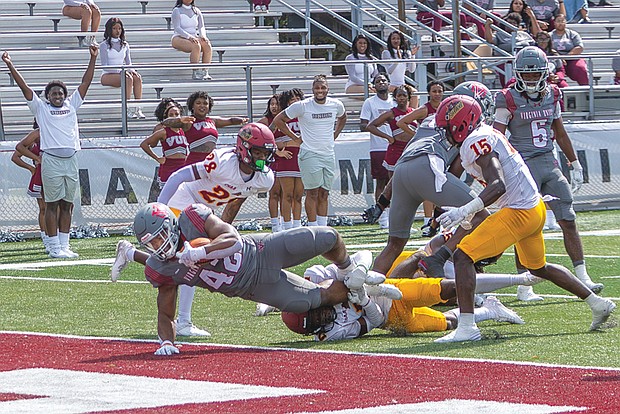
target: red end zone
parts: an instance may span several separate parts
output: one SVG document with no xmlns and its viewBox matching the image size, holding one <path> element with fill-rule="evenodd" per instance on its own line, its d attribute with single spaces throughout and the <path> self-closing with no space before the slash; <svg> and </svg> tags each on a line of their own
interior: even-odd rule
<svg viewBox="0 0 620 414">
<path fill-rule="evenodd" d="M 564 367 L 408 357 L 247 348 L 212 345 L 184 345 L 179 356 L 157 357 L 152 354 L 157 347 L 152 343 L 1 333 L 2 355 L 0 362 L 0 412 L 53 412 L 55 405 L 65 407 L 63 412 L 200 413 L 291 413 L 312 412 L 383 413 L 404 412 L 411 413 L 556 413 L 561 412 L 620 413 L 620 370 Z"/>
</svg>

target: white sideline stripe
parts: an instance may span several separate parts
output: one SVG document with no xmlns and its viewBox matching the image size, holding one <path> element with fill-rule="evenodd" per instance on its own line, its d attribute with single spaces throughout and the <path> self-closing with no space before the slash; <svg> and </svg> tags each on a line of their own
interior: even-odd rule
<svg viewBox="0 0 620 414">
<path fill-rule="evenodd" d="M 103 259 L 73 260 L 59 261 L 30 262 L 26 263 L 4 264 L 0 265 L 0 270 L 37 270 L 42 268 L 60 267 L 78 265 L 96 265 L 107 266 L 112 265 L 115 259 L 113 258 L 105 258 Z"/>
<path fill-rule="evenodd" d="M 534 404 L 514 403 L 483 400 L 474 400 L 450 399 L 448 400 L 417 403 L 387 405 L 365 408 L 323 411 L 314 413 L 315 414 L 383 414 L 387 413 L 394 414 L 424 414 L 431 413 L 454 414 L 520 414 L 524 413 L 533 414 L 548 414 L 570 412 L 584 411 L 590 409 L 586 407 L 562 406 L 553 406 L 541 404 Z M 308 412 L 296 413 L 299 414 L 312 414 Z"/>
<path fill-rule="evenodd" d="M 110 283 L 133 284 L 150 284 L 146 281 L 128 281 L 120 280 L 116 282 L 112 282 L 111 280 L 93 280 L 71 279 L 45 278 L 38 277 L 4 276 L 0 276 L 0 279 L 15 280 L 25 280 L 38 281 L 61 282 L 89 283 L 100 283 L 105 284 Z"/>
<path fill-rule="evenodd" d="M 213 348 L 253 349 L 257 350 L 293 352 L 312 353 L 319 353 L 353 355 L 373 357 L 389 357 L 413 359 L 453 361 L 491 363 L 505 365 L 532 366 L 540 367 L 561 368 L 585 370 L 614 371 L 620 372 L 620 368 L 614 367 L 583 366 L 521 361 L 511 361 L 471 358 L 445 357 L 422 355 L 415 355 L 384 353 L 369 353 L 348 351 L 313 349 L 301 349 L 281 347 L 266 347 L 242 345 L 209 343 L 175 341 L 175 344 L 180 344 L 189 347 L 197 346 L 202 347 Z M 154 339 L 150 340 L 146 339 L 132 339 L 116 337 L 102 337 L 47 333 L 23 331 L 6 331 L 0 330 L 0 334 L 40 336 L 60 338 L 90 340 L 116 341 L 142 343 L 150 343 L 159 345 L 159 341 Z"/>
</svg>

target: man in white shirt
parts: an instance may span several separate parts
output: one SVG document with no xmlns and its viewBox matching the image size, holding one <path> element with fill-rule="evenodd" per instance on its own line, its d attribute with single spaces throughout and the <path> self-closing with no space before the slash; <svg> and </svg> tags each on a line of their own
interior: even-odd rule
<svg viewBox="0 0 620 414">
<path fill-rule="evenodd" d="M 331 190 L 335 174 L 335 163 L 334 142 L 346 124 L 346 113 L 343 103 L 339 100 L 328 97 L 329 88 L 325 75 L 316 75 L 312 85 L 313 97 L 292 104 L 284 111 L 277 115 L 273 122 L 278 129 L 294 140 L 301 143 L 299 157 L 299 164 L 302 181 L 306 190 L 305 207 L 309 226 L 327 226 L 328 201 L 329 191 Z M 287 121 L 294 118 L 298 118 L 301 136 L 294 133 L 287 125 Z"/>
<path fill-rule="evenodd" d="M 376 95 L 365 100 L 362 107 L 360 115 L 360 131 L 365 132 L 368 124 L 385 112 L 397 105 L 389 92 L 389 81 L 385 75 L 378 75 L 372 80 L 376 91 Z M 389 179 L 387 171 L 383 165 L 383 161 L 389 143 L 385 139 L 370 133 L 370 144 L 371 176 L 376 180 L 375 193 L 375 200 L 378 200 L 386 185 Z M 382 228 L 387 228 L 388 213 L 385 210 L 378 222 Z M 378 128 L 387 134 L 391 134 L 391 130 L 389 124 L 385 124 Z"/>
<path fill-rule="evenodd" d="M 79 133 L 77 118 L 77 111 L 82 104 L 93 78 L 96 60 L 99 50 L 97 44 L 89 47 L 90 57 L 87 69 L 78 88 L 69 96 L 65 85 L 62 81 L 54 80 L 48 83 L 45 89 L 45 97 L 48 102 L 41 100 L 32 90 L 14 66 L 7 51 L 3 53 L 2 58 L 22 92 L 30 109 L 35 116 L 40 130 L 40 136 L 42 179 L 45 202 L 47 204 L 45 220 L 49 238 L 49 255 L 53 258 L 71 258 L 78 257 L 77 253 L 72 252 L 69 245 L 69 236 L 74 200 L 77 195 L 78 185 L 78 166 L 76 154 L 80 150 Z"/>
</svg>

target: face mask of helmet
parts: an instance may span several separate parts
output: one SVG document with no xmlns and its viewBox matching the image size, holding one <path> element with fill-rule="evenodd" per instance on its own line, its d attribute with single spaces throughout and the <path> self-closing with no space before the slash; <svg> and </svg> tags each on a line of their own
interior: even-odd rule
<svg viewBox="0 0 620 414">
<path fill-rule="evenodd" d="M 547 79 L 549 75 L 548 60 L 543 51 L 536 47 L 526 47 L 516 54 L 514 68 L 516 80 L 515 88 L 518 92 L 531 94 L 540 93 L 544 91 L 546 87 Z"/>
<path fill-rule="evenodd" d="M 139 210 L 134 221 L 134 231 L 139 242 L 149 252 L 158 259 L 164 261 L 172 258 L 175 256 L 179 238 L 176 218 L 172 212 L 167 206 L 157 203 L 151 203 Z"/>
<path fill-rule="evenodd" d="M 238 134 L 236 151 L 239 157 L 240 161 L 249 166 L 252 170 L 265 173 L 269 171 L 267 167 L 274 161 L 274 156 L 276 148 L 273 133 L 264 124 L 250 123 L 241 128 Z M 256 159 L 254 154 L 257 150 L 261 151 L 265 151 L 265 157 Z"/>
</svg>

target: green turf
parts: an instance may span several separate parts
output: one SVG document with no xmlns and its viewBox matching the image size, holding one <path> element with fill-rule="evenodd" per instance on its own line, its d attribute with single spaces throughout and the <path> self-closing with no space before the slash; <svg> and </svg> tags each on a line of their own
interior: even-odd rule
<svg viewBox="0 0 620 414">
<path fill-rule="evenodd" d="M 379 329 L 358 340 L 317 343 L 288 331 L 281 322 L 279 314 L 275 313 L 263 318 L 253 317 L 255 303 L 225 297 L 199 289 L 194 304 L 193 319 L 198 326 L 208 328 L 213 335 L 207 342 L 249 345 L 407 354 L 448 357 L 481 358 L 588 366 L 620 367 L 620 356 L 617 351 L 620 335 L 620 329 L 609 329 L 602 332 L 588 332 L 591 316 L 587 305 L 577 300 L 550 297 L 539 303 L 518 303 L 513 296 L 501 296 L 502 302 L 517 311 L 526 321 L 526 325 L 510 325 L 488 321 L 480 324 L 485 340 L 473 343 L 446 344 L 438 345 L 431 342 L 443 333 L 430 333 L 400 337 Z M 0 270 L 0 276 L 31 277 L 35 280 L 0 278 L 0 330 L 45 332 L 65 334 L 155 339 L 156 335 L 156 290 L 145 283 L 108 283 L 109 266 L 82 265 L 43 268 L 38 270 Z M 604 296 L 620 298 L 620 280 L 605 276 L 620 276 L 620 237 L 583 236 L 585 255 L 614 256 L 610 258 L 587 258 L 590 275 L 596 280 L 605 283 Z M 42 251 L 39 240 L 17 243 L 0 243 L 0 264 L 43 262 L 50 261 Z M 112 258 L 118 237 L 101 239 L 75 240 L 71 243 L 82 259 Z M 346 244 L 382 243 L 387 239 L 387 232 L 374 226 L 338 227 Z M 601 230 L 620 227 L 620 212 L 579 213 L 578 222 L 581 230 Z M 487 271 L 514 273 L 513 257 L 509 252 Z M 123 281 L 144 282 L 143 267 L 132 263 L 123 274 Z M 562 239 L 547 241 L 547 253 L 552 254 L 565 254 Z M 536 286 L 537 293 L 564 294 L 561 290 L 548 283 Z M 104 283 L 86 283 L 37 280 L 39 278 L 89 280 Z M 550 256 L 549 261 L 572 267 L 567 257 Z M 300 275 L 307 264 L 291 269 Z M 514 293 L 516 288 L 509 288 L 500 293 Z M 321 258 L 308 263 L 325 263 Z M 420 238 L 418 231 L 412 238 Z"/>
</svg>

